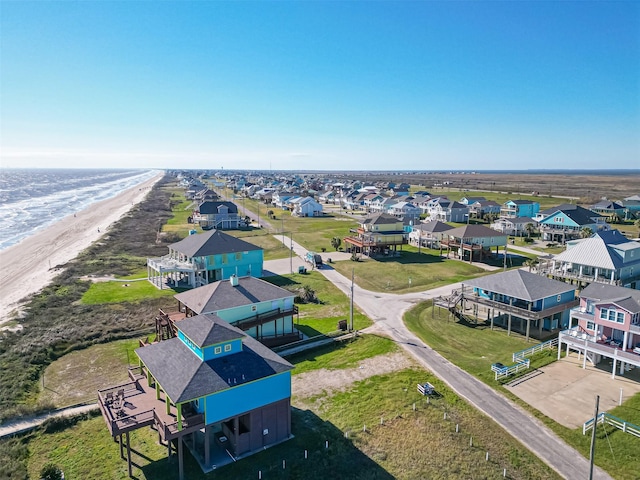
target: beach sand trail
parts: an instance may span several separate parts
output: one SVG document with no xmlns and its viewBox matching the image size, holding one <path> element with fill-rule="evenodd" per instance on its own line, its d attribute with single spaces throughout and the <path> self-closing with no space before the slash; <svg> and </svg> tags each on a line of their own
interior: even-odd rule
<svg viewBox="0 0 640 480">
<path fill-rule="evenodd" d="M 153 185 L 163 177 L 164 173 L 159 173 L 156 177 L 128 189 L 114 197 L 91 205 L 81 212 L 71 215 L 27 238 L 17 244 L 0 251 L 0 325 L 14 318 L 23 302 L 49 284 L 60 271 L 56 267 L 67 263 L 101 237 L 107 233 L 109 227 L 123 216 L 136 204 L 144 199 Z"/>
</svg>

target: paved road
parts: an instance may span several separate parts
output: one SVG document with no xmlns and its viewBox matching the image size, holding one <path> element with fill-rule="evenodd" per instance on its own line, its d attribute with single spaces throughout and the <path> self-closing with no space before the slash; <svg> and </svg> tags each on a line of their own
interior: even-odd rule
<svg viewBox="0 0 640 480">
<path fill-rule="evenodd" d="M 549 429 L 527 412 L 465 371 L 454 365 L 424 343 L 406 328 L 402 319 L 406 310 L 421 301 L 448 294 L 462 286 L 458 283 L 423 292 L 398 295 L 367 291 L 355 285 L 354 290 L 354 303 L 372 319 L 377 325 L 411 354 L 423 365 L 446 383 L 453 391 L 490 417 L 563 477 L 569 479 L 586 479 L 589 475 L 589 462 L 577 451 L 565 443 Z M 318 271 L 349 296 L 351 281 L 331 268 L 326 267 Z M 607 473 L 596 467 L 594 471 L 594 479 L 612 479 Z M 294 251 L 298 254 L 305 252 L 304 248 L 294 243 Z"/>
</svg>

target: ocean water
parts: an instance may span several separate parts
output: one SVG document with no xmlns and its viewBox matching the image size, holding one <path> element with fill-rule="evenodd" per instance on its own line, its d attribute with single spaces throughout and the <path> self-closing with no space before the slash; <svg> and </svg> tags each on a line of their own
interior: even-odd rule
<svg viewBox="0 0 640 480">
<path fill-rule="evenodd" d="M 29 236 L 71 214 L 81 211 L 93 203 L 112 197 L 125 190 L 141 183 L 157 175 L 158 171 L 144 170 L 55 169 L 0 169 L 0 251 L 19 242 Z"/>
</svg>

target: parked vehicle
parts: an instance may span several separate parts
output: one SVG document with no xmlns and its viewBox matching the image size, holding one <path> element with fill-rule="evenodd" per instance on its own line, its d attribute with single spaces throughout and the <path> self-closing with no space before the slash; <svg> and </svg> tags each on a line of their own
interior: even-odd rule
<svg viewBox="0 0 640 480">
<path fill-rule="evenodd" d="M 305 257 L 305 261 L 311 264 L 313 267 L 317 268 L 321 268 L 323 265 L 323 261 L 321 255 L 318 254 L 314 252 L 312 252 L 308 251 Z"/>
</svg>

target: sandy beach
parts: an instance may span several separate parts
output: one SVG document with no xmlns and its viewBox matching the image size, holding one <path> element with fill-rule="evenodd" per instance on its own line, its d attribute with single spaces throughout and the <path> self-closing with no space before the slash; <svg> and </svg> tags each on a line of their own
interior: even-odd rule
<svg viewBox="0 0 640 480">
<path fill-rule="evenodd" d="M 13 318 L 22 301 L 45 287 L 60 271 L 57 266 L 63 265 L 74 258 L 83 250 L 107 233 L 110 226 L 117 221 L 135 205 L 144 199 L 154 184 L 163 177 L 161 172 L 158 176 L 124 191 L 115 197 L 93 204 L 75 215 L 71 215 L 14 245 L 0 252 L 0 325 Z"/>
</svg>

